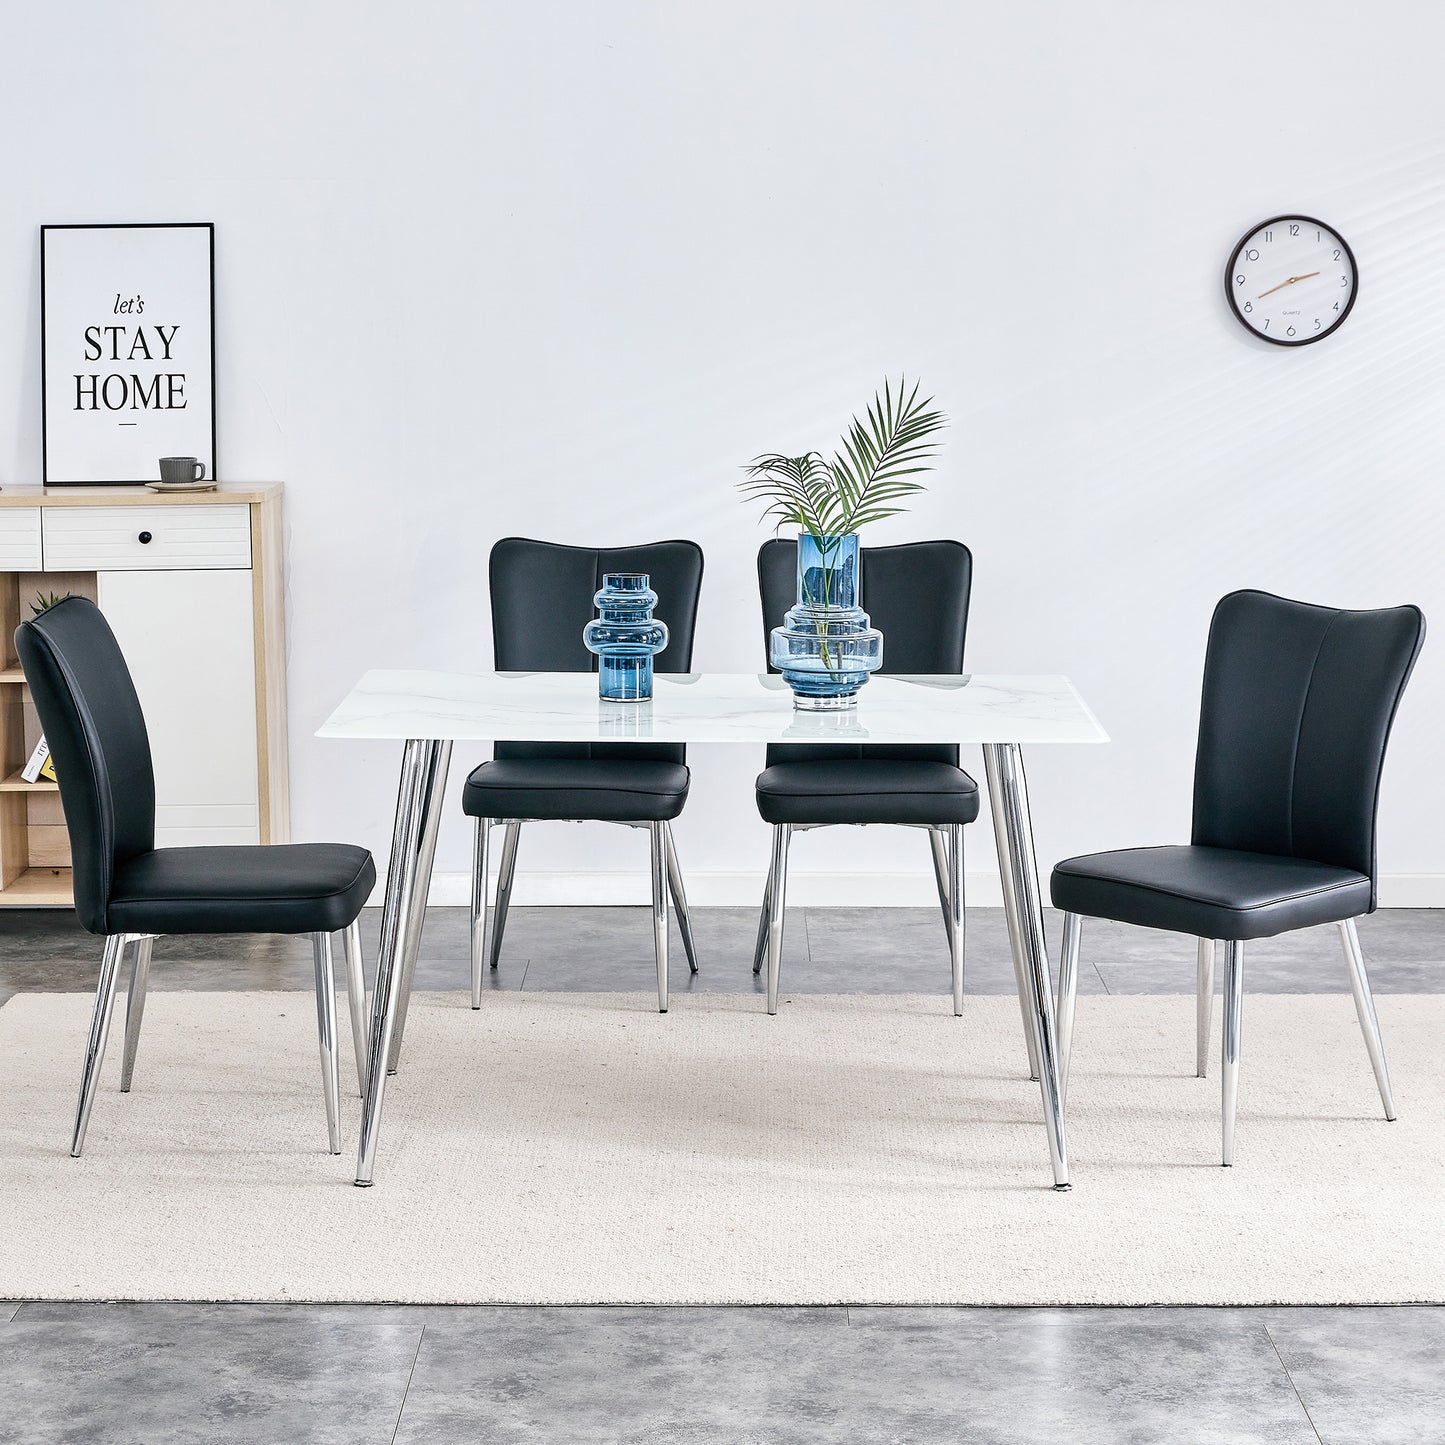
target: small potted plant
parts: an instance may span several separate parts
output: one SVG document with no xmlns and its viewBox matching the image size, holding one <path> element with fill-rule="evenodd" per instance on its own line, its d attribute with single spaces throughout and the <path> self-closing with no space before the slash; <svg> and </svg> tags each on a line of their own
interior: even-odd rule
<svg viewBox="0 0 1445 1445">
<path fill-rule="evenodd" d="M 944 414 L 932 408 L 932 397 L 920 399 L 917 382 L 910 392 L 902 379 L 896 395 L 887 381 L 862 420 L 855 416 L 831 462 L 816 450 L 795 458 L 773 453 L 755 458 L 738 488 L 749 498 L 766 502 L 763 516 L 798 528 L 798 601 L 771 635 L 770 659 L 793 690 L 796 707 L 807 711 L 855 706 L 859 689 L 881 664 L 883 638 L 857 603 L 860 527 L 904 511 L 902 500 L 925 487 L 915 476 L 931 468 L 936 448 L 928 439 L 947 423 Z"/>
</svg>

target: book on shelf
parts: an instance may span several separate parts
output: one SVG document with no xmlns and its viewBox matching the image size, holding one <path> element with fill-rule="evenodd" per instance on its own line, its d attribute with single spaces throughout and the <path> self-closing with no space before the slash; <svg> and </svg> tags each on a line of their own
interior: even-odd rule
<svg viewBox="0 0 1445 1445">
<path fill-rule="evenodd" d="M 42 734 L 21 772 L 21 779 L 28 783 L 34 783 L 43 777 L 50 781 L 55 781 L 54 761 L 50 758 L 47 740 Z"/>
</svg>

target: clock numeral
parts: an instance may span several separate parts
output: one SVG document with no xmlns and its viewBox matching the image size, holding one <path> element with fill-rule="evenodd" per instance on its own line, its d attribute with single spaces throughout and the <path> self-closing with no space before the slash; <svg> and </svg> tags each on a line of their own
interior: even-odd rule
<svg viewBox="0 0 1445 1445">
<path fill-rule="evenodd" d="M 1293 336 L 1297 333 L 1295 327 L 1291 326 L 1287 328 L 1287 336 Z"/>
<path fill-rule="evenodd" d="M 1316 239 L 1318 244 L 1322 239 L 1322 232 L 1317 229 Z"/>
<path fill-rule="evenodd" d="M 1246 301 L 1242 308 L 1245 313 L 1249 313 L 1253 311 L 1252 302 Z"/>
<path fill-rule="evenodd" d="M 1264 232 L 1264 241 L 1268 243 L 1272 243 L 1273 237 L 1272 229 Z"/>
<path fill-rule="evenodd" d="M 1262 329 L 1267 330 L 1270 323 L 1269 317 L 1264 321 L 1264 325 Z"/>
<path fill-rule="evenodd" d="M 1246 259 L 1252 262 L 1258 260 L 1260 255 L 1259 251 L 1255 249 L 1251 249 L 1246 252 Z"/>
<path fill-rule="evenodd" d="M 1337 300 L 1337 302 L 1333 304 L 1333 309 L 1338 312 L 1340 304 Z"/>
<path fill-rule="evenodd" d="M 1336 262 L 1340 260 L 1342 253 L 1338 247 L 1333 250 L 1333 258 Z"/>
<path fill-rule="evenodd" d="M 1291 223 L 1289 227 L 1289 233 L 1292 237 L 1299 235 L 1300 228 L 1298 224 Z"/>
<path fill-rule="evenodd" d="M 1319 318 L 1315 318 L 1314 325 L 1315 330 L 1318 331 L 1321 327 L 1321 322 Z"/>
<path fill-rule="evenodd" d="M 1238 286 L 1245 284 L 1246 278 L 1244 274 L 1237 274 L 1235 278 L 1236 284 Z"/>
<path fill-rule="evenodd" d="M 1342 274 L 1341 281 L 1341 287 L 1347 287 L 1349 283 L 1348 276 Z"/>
</svg>

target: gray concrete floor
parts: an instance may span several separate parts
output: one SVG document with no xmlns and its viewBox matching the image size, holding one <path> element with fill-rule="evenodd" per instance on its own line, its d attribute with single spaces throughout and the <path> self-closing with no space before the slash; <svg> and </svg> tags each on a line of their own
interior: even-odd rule
<svg viewBox="0 0 1445 1445">
<path fill-rule="evenodd" d="M 1282 1445 L 1441 1445 L 1445 1440 L 1445 1309 L 959 1309 L 570 1309 L 366 1306 L 16 1303 L 0 1306 L 0 1440 L 7 1442 L 448 1442 L 919 1442 Z M 809 992 L 945 991 L 948 977 L 940 920 L 933 910 L 801 909 L 789 917 L 784 987 Z M 653 984 L 650 925 L 641 909 L 515 910 L 493 988 L 647 991 Z M 158 943 L 151 987 L 201 989 L 311 988 L 306 940 L 193 938 Z M 0 913 L 0 1000 L 20 991 L 93 988 L 99 950 L 66 913 Z M 1192 940 L 1099 924 L 1085 928 L 1083 989 L 1113 993 L 1192 992 Z M 1396 910 L 1364 920 L 1360 931 L 1377 992 L 1445 992 L 1445 913 Z M 1250 945 L 1245 987 L 1260 992 L 1344 991 L 1349 987 L 1333 929 Z M 678 951 L 674 989 L 751 990 L 752 911 L 700 908 L 695 918 L 702 972 L 689 982 Z M 429 915 L 416 986 L 460 990 L 468 983 L 466 919 L 462 910 L 436 909 Z M 1010 992 L 1013 978 L 1000 912 L 969 914 L 968 991 Z M 369 957 L 374 957 L 375 911 L 366 918 Z"/>
</svg>

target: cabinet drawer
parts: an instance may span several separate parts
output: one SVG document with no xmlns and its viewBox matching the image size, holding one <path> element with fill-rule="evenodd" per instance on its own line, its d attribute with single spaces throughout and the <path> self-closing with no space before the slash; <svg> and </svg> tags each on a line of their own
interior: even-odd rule
<svg viewBox="0 0 1445 1445">
<path fill-rule="evenodd" d="M 41 571 L 41 513 L 39 508 L 0 508 L 0 571 Z"/>
<path fill-rule="evenodd" d="M 152 506 L 44 508 L 42 523 L 44 568 L 49 571 L 197 569 L 250 568 L 251 560 L 249 507 L 245 505 Z"/>
</svg>

